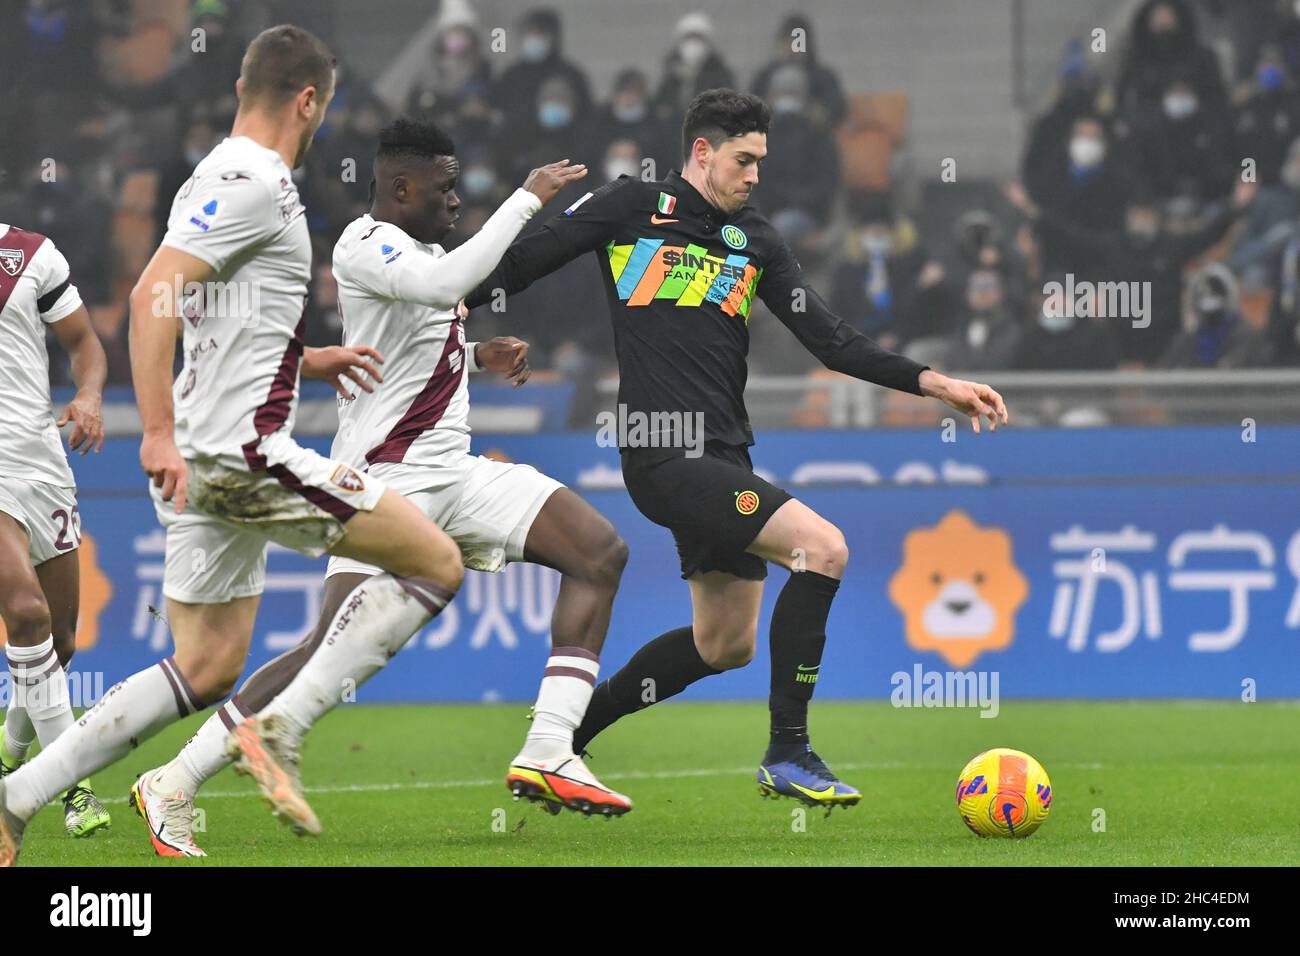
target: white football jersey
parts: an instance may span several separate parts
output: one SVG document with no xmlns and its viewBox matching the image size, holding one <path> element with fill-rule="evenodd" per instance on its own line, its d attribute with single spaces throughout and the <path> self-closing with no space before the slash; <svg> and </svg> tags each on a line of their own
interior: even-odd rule
<svg viewBox="0 0 1300 956">
<path fill-rule="evenodd" d="M 44 482 L 64 487 L 76 486 L 52 412 L 45 327 L 66 317 L 83 304 L 76 287 L 71 284 L 69 265 L 50 238 L 0 223 L 0 422 L 0 475 Z"/>
<path fill-rule="evenodd" d="M 491 273 L 512 241 L 541 204 L 535 195 L 520 188 L 503 203 L 477 234 L 448 255 L 440 245 L 420 243 L 399 227 L 365 215 L 348 225 L 334 248 L 333 263 L 345 346 L 366 345 L 376 348 L 384 358 L 382 382 L 371 395 L 354 387 L 355 399 L 339 399 L 339 427 L 330 456 L 362 470 L 381 461 L 433 466 L 469 452 L 467 369 L 466 341 L 462 322 L 455 316 L 455 304 Z"/>
<path fill-rule="evenodd" d="M 280 429 L 291 429 L 297 405 L 305 304 L 311 268 L 311 247 L 305 213 L 289 169 L 278 153 L 243 136 L 226 138 L 203 159 L 175 197 L 162 244 L 188 253 L 210 264 L 216 272 L 200 291 L 183 290 L 184 366 L 173 388 L 176 442 L 183 458 L 212 457 L 234 467 L 264 468 L 257 450 L 262 438 Z"/>
</svg>

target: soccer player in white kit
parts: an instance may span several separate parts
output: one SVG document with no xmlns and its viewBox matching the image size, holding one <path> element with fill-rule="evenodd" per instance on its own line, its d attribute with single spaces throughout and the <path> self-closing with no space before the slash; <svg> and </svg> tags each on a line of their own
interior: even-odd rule
<svg viewBox="0 0 1300 956">
<path fill-rule="evenodd" d="M 236 89 L 240 104 L 231 134 L 202 161 L 174 199 L 166 236 L 131 293 L 131 360 L 144 434 L 140 455 L 167 538 L 164 587 L 176 654 L 114 686 L 99 703 L 37 756 L 0 782 L 0 866 L 16 862 L 26 821 L 58 791 L 120 757 L 165 726 L 228 695 L 244 665 L 264 576 L 266 543 L 272 540 L 313 557 L 326 553 L 367 561 L 383 569 L 354 590 L 330 626 L 328 639 L 302 670 L 295 695 L 282 694 L 279 715 L 258 728 L 260 758 L 248 767 L 284 821 L 311 832 L 320 827 L 283 766 L 293 763 L 300 734 L 341 699 L 344 688 L 359 687 L 455 595 L 464 575 L 457 545 L 415 506 L 376 479 L 296 445 L 290 436 L 300 371 L 330 379 L 360 358 L 344 349 L 303 353 L 302 316 L 310 273 L 310 239 L 290 169 L 299 165 L 334 93 L 334 59 L 318 38 L 295 26 L 277 26 L 260 33 L 246 51 Z M 184 369 L 172 383 L 177 318 L 183 329 Z"/>
<path fill-rule="evenodd" d="M 375 392 L 339 402 L 340 425 L 330 455 L 404 493 L 457 542 L 468 568 L 497 572 L 509 562 L 529 560 L 555 568 L 563 574 L 552 626 L 552 646 L 527 739 L 506 777 L 511 789 L 556 813 L 563 807 L 590 814 L 617 815 L 632 809 L 630 799 L 603 786 L 574 754 L 572 737 L 590 699 L 614 596 L 626 559 L 626 546 L 603 515 L 557 481 L 526 465 L 499 462 L 470 455 L 467 372 L 485 365 L 520 382 L 526 369 L 518 339 L 468 344 L 456 308 L 460 299 L 487 276 L 527 221 L 567 183 L 585 176 L 585 168 L 560 162 L 534 171 L 473 237 L 448 255 L 438 244 L 454 226 L 460 201 L 455 192 L 459 169 L 451 139 L 432 123 L 399 120 L 381 132 L 376 156 L 372 210 L 346 227 L 333 252 L 345 342 L 372 342 L 386 358 L 384 383 Z M 144 774 L 136 789 L 185 806 L 168 814 L 184 830 L 163 829 L 166 844 L 192 845 L 193 793 L 230 761 L 225 739 L 253 714 L 274 712 L 274 698 L 309 658 L 344 599 L 379 568 L 350 558 L 331 557 L 319 626 L 304 643 L 263 666 L 214 714 L 171 763 Z"/>
<path fill-rule="evenodd" d="M 11 690 L 0 748 L 0 777 L 14 772 L 23 763 L 34 740 L 47 747 L 74 722 L 66 669 L 74 652 L 79 600 L 79 550 L 81 523 L 74 480 L 58 432 L 69 420 L 74 423 L 69 446 L 83 454 L 103 447 L 102 393 L 107 371 L 106 357 L 70 275 L 69 265 L 52 240 L 38 233 L 0 223 L 0 418 L 4 424 L 0 431 L 0 611 L 7 633 L 6 655 Z M 81 779 L 63 794 L 65 828 L 74 836 L 88 836 L 110 825 L 109 814 L 93 793 L 88 779 Z M 57 422 L 52 414 L 45 332 L 48 326 L 71 359 L 77 393 Z"/>
</svg>

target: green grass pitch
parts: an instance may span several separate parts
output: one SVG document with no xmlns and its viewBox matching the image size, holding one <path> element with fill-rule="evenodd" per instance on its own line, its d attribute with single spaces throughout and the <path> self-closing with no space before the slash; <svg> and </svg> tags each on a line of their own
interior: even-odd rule
<svg viewBox="0 0 1300 956">
<path fill-rule="evenodd" d="M 887 704 L 820 701 L 812 708 L 814 744 L 834 769 L 865 793 L 861 805 L 826 816 L 792 802 L 760 799 L 753 775 L 765 741 L 766 707 L 761 702 L 669 703 L 624 720 L 593 743 L 593 771 L 636 801 L 634 812 L 618 820 L 589 819 L 568 812 L 553 818 L 531 804 L 513 802 L 501 779 L 526 730 L 525 705 L 344 706 L 314 730 L 303 755 L 305 784 L 326 829 L 322 837 L 298 839 L 272 819 L 246 781 L 225 770 L 199 796 L 206 861 L 156 859 L 141 823 L 124 803 L 131 775 L 167 760 L 198 724 L 197 718 L 176 725 L 94 779 L 115 817 L 111 831 L 80 841 L 64 835 L 60 809 L 49 806 L 31 822 L 21 863 L 46 866 L 379 865 L 1140 865 L 1294 865 L 1300 862 L 1300 816 L 1296 812 L 1300 709 L 1295 703 L 1003 701 L 1000 716 L 986 720 L 970 709 L 894 709 Z M 1041 760 L 1053 781 L 1054 806 L 1043 828 L 1026 840 L 980 840 L 965 830 L 953 806 L 956 777 L 970 756 L 993 745 L 1024 749 Z"/>
</svg>

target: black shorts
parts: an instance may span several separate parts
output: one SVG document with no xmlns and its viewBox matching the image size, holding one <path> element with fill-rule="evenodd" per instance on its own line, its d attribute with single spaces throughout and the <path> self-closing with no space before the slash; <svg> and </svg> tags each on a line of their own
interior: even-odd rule
<svg viewBox="0 0 1300 956">
<path fill-rule="evenodd" d="M 671 530 L 677 546 L 683 579 L 698 572 L 721 571 L 749 580 L 763 580 L 767 574 L 766 561 L 745 551 L 772 515 L 793 496 L 755 475 L 747 448 L 713 441 L 705 443 L 702 457 L 686 458 L 680 449 L 624 449 L 621 457 L 625 485 L 638 510 L 650 520 Z"/>
</svg>

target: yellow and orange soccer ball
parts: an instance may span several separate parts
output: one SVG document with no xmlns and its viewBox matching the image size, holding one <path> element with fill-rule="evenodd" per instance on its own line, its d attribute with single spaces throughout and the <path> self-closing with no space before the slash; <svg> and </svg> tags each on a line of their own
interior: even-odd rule
<svg viewBox="0 0 1300 956">
<path fill-rule="evenodd" d="M 1014 749 L 996 748 L 978 754 L 963 769 L 957 784 L 956 799 L 958 812 L 966 826 L 979 837 L 1021 838 L 1029 836 L 1044 822 L 1050 811 L 1052 800 L 1051 784 L 1045 769 L 1030 755 Z"/>
</svg>

